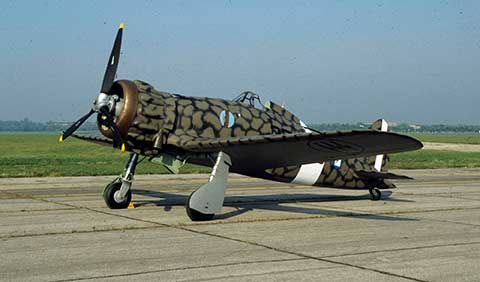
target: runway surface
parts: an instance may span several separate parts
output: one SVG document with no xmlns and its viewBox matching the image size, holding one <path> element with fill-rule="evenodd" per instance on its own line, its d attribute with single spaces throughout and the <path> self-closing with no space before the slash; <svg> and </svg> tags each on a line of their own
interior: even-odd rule
<svg viewBox="0 0 480 282">
<path fill-rule="evenodd" d="M 208 180 L 208 175 L 170 176 L 138 176 L 134 184 L 133 199 L 136 209 L 108 210 L 101 196 L 102 189 L 114 177 L 88 177 L 0 179 L 0 281 L 273 281 L 480 281 L 480 169 L 450 169 L 437 170 L 395 171 L 415 177 L 416 181 L 396 182 L 399 187 L 390 193 L 384 192 L 383 201 L 370 202 L 367 191 L 352 191 L 293 186 L 231 175 L 223 213 L 208 223 L 192 223 L 185 214 L 184 203 L 190 192 Z"/>
</svg>

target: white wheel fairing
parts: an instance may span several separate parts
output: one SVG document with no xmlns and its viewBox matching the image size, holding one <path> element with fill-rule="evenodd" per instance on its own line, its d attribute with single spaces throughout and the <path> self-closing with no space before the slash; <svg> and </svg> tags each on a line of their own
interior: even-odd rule
<svg viewBox="0 0 480 282">
<path fill-rule="evenodd" d="M 208 183 L 203 185 L 192 194 L 188 204 L 189 208 L 193 209 L 204 214 L 216 214 L 221 212 L 223 205 L 229 170 L 231 164 L 231 160 L 229 156 L 223 152 L 220 152 L 217 159 Z"/>
</svg>

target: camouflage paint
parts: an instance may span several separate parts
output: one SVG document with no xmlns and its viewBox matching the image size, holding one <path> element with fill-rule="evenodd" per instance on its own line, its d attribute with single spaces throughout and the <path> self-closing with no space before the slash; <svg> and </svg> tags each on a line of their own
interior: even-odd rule
<svg viewBox="0 0 480 282">
<path fill-rule="evenodd" d="M 151 157 L 157 156 L 162 152 L 173 152 L 186 158 L 188 162 L 209 166 L 213 166 L 214 156 L 199 156 L 182 149 L 186 143 L 193 140 L 200 141 L 215 138 L 236 137 L 305 132 L 300 120 L 292 113 L 280 106 L 272 102 L 267 103 L 264 109 L 259 109 L 249 104 L 220 99 L 199 97 L 188 97 L 155 90 L 152 86 L 144 82 L 137 80 L 133 82 L 137 89 L 138 101 L 136 105 L 130 102 L 129 107 L 135 107 L 136 115 L 128 130 L 127 141 L 127 150 Z M 370 171 L 374 168 L 375 156 L 369 157 L 344 160 L 339 168 L 335 168 L 332 161 L 325 163 L 322 172 L 313 185 L 323 187 L 359 189 L 367 189 L 373 187 L 386 188 L 394 187 L 390 182 L 376 179 L 363 179 L 358 177 L 355 172 L 359 170 Z M 301 166 L 291 166 L 266 169 L 262 171 L 251 171 L 239 169 L 233 172 L 266 179 L 283 182 L 291 182 L 298 174 Z M 388 157 L 384 157 L 382 165 L 382 171 L 387 171 Z M 371 126 L 377 130 L 378 121 Z M 234 120 L 232 125 L 230 120 L 232 116 Z M 123 116 L 118 116 L 119 121 Z"/>
</svg>

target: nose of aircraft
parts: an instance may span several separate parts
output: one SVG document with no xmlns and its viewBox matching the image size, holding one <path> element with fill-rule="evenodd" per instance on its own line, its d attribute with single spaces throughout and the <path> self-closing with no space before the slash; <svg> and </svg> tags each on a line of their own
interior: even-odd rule
<svg viewBox="0 0 480 282">
<path fill-rule="evenodd" d="M 130 128 L 135 118 L 138 105 L 138 90 L 136 86 L 132 81 L 126 80 L 120 80 L 114 82 L 106 99 L 106 107 L 108 112 L 112 118 L 115 125 L 122 139 L 126 139 Z M 109 117 L 99 113 L 97 117 L 97 124 L 100 131 L 105 137 L 114 139 L 115 132 L 105 122 Z"/>
</svg>

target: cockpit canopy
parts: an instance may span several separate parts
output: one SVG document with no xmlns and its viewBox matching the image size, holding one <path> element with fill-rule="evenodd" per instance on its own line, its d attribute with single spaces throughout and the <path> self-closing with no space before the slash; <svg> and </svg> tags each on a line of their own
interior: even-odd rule
<svg viewBox="0 0 480 282">
<path fill-rule="evenodd" d="M 233 101 L 238 102 L 244 103 L 256 108 L 260 109 L 264 109 L 264 104 L 262 103 L 259 95 L 251 91 L 245 91 L 243 92 L 235 98 L 234 97 Z"/>
</svg>

